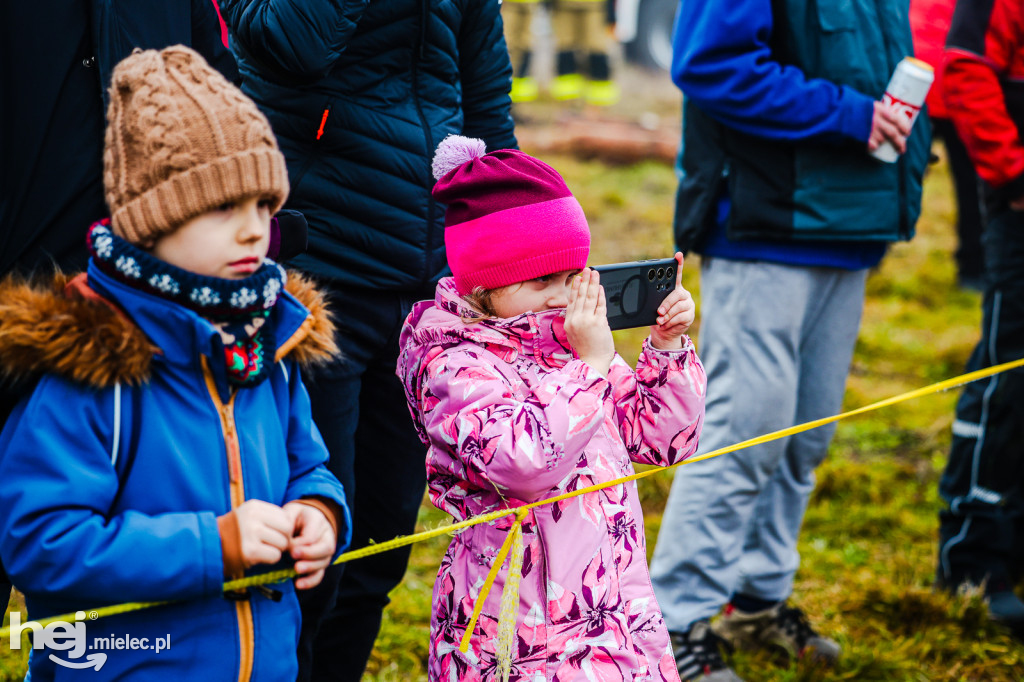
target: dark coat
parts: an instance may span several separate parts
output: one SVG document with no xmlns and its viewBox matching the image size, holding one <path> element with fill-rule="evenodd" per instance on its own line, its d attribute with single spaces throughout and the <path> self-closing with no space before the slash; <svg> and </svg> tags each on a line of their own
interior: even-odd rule
<svg viewBox="0 0 1024 682">
<path fill-rule="evenodd" d="M 68 270 L 82 270 L 86 262 L 85 236 L 88 226 L 107 215 L 102 183 L 102 158 L 104 127 L 105 93 L 113 67 L 135 48 L 161 48 L 178 43 L 192 46 L 231 80 L 238 80 L 234 60 L 221 41 L 219 20 L 213 0 L 183 0 L 172 2 L 125 2 L 121 0 L 94 0 L 90 2 L 57 2 L 50 0 L 0 3 L 0 275 L 15 269 L 26 272 L 55 263 Z"/>
<path fill-rule="evenodd" d="M 496 0 L 225 0 L 221 7 L 229 26 L 245 90 L 268 116 L 288 163 L 291 191 L 288 207 L 303 211 L 309 223 L 309 250 L 291 264 L 344 285 L 411 291 L 438 279 L 446 270 L 443 234 L 444 208 L 429 195 L 434 182 L 429 168 L 437 144 L 447 135 L 457 133 L 484 139 L 489 150 L 516 146 L 510 110 L 511 69 Z"/>
</svg>

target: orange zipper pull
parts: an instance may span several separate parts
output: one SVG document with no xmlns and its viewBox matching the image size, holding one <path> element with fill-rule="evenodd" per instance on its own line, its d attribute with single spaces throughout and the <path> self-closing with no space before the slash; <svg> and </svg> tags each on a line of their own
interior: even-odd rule
<svg viewBox="0 0 1024 682">
<path fill-rule="evenodd" d="M 328 106 L 323 112 L 322 117 L 319 128 L 317 132 L 316 139 L 318 140 L 322 137 L 327 119 L 328 118 L 330 110 Z"/>
</svg>

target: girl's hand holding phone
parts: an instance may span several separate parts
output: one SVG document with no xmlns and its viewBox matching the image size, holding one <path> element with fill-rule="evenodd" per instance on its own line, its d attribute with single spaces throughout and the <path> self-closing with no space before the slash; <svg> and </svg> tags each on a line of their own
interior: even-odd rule
<svg viewBox="0 0 1024 682">
<path fill-rule="evenodd" d="M 613 337 L 607 319 L 607 309 L 604 290 L 600 283 L 600 275 L 590 268 L 585 268 L 572 282 L 565 315 L 565 329 L 569 341 L 581 359 L 606 378 L 615 352 Z"/>
<path fill-rule="evenodd" d="M 664 350 L 677 350 L 683 347 L 681 339 L 688 331 L 695 318 L 695 303 L 691 295 L 682 285 L 683 254 L 676 251 L 675 258 L 677 262 L 675 286 L 659 307 L 657 323 L 651 327 L 651 344 L 655 349 Z"/>
</svg>

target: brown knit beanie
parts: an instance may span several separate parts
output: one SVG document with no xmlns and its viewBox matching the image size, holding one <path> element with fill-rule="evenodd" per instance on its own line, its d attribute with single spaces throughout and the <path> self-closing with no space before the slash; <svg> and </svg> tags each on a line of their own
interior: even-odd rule
<svg viewBox="0 0 1024 682">
<path fill-rule="evenodd" d="M 268 122 L 255 104 L 192 49 L 179 45 L 160 50 L 138 50 L 118 64 L 113 71 L 104 151 L 104 184 L 114 232 L 133 243 L 142 243 L 173 231 L 189 219 L 229 202 L 251 196 L 274 198 L 274 213 L 285 201 L 289 189 L 285 162 Z"/>
</svg>

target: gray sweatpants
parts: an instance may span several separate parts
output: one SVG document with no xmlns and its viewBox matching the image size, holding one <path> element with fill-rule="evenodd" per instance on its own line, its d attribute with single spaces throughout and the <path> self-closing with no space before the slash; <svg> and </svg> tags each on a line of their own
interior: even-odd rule
<svg viewBox="0 0 1024 682">
<path fill-rule="evenodd" d="M 701 273 L 701 320 L 699 352 L 708 376 L 707 407 L 700 448 L 701 454 L 775 430 L 838 413 L 862 313 L 866 272 L 706 258 Z M 654 589 L 670 631 L 685 631 L 696 621 L 714 616 L 735 592 L 770 600 L 784 600 L 790 595 L 799 559 L 796 543 L 814 481 L 814 469 L 824 458 L 835 426 L 828 426 L 682 467 L 676 471 L 651 565 Z"/>
</svg>

